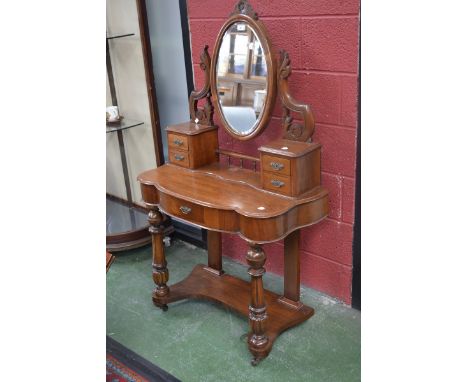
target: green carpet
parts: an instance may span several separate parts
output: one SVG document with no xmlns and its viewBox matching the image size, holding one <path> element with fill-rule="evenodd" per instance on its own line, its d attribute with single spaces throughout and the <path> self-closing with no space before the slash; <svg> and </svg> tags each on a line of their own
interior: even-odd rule
<svg viewBox="0 0 468 382">
<path fill-rule="evenodd" d="M 242 335 L 248 331 L 247 320 L 226 308 L 214 303 L 199 301 L 182 301 L 170 304 L 168 312 L 163 312 L 152 305 L 151 294 L 154 286 L 151 275 L 151 247 L 144 247 L 118 256 L 107 275 L 107 334 L 143 357 L 185 382 L 194 381 L 310 381 L 351 382 L 360 380 L 360 312 L 345 306 L 310 288 L 301 287 L 301 301 L 315 309 L 315 315 L 304 323 L 285 332 L 276 340 L 269 356 L 256 367 L 250 365 L 251 354 Z M 169 285 L 181 280 L 189 274 L 194 265 L 206 262 L 207 256 L 206 251 L 176 240 L 166 251 L 169 273 Z M 228 273 L 248 280 L 247 267 L 224 257 L 223 268 Z M 264 277 L 264 287 L 278 293 L 282 292 L 282 277 L 267 273 Z"/>
</svg>

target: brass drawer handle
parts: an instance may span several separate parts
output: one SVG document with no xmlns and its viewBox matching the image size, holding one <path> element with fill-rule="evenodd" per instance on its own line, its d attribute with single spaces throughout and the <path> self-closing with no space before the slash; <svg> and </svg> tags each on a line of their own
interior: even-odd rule
<svg viewBox="0 0 468 382">
<path fill-rule="evenodd" d="M 178 161 L 181 161 L 185 159 L 186 158 L 182 155 L 175 154 L 174 158 Z"/>
<path fill-rule="evenodd" d="M 270 165 L 273 169 L 278 171 L 283 169 L 284 167 L 284 165 L 280 163 L 276 162 L 271 162 Z"/>
<path fill-rule="evenodd" d="M 279 188 L 285 185 L 285 183 L 281 181 L 277 180 L 271 180 L 271 184 L 274 186 Z"/>
<path fill-rule="evenodd" d="M 180 210 L 183 214 L 189 214 L 191 212 L 191 208 L 190 208 L 186 206 L 182 206 L 181 205 Z"/>
<path fill-rule="evenodd" d="M 184 142 L 181 140 L 176 138 L 176 139 L 173 140 L 173 143 L 178 146 L 182 146 Z"/>
</svg>

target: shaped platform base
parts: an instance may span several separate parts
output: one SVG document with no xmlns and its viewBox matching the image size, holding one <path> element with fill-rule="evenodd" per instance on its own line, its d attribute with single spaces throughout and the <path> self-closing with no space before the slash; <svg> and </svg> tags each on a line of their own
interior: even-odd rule
<svg viewBox="0 0 468 382">
<path fill-rule="evenodd" d="M 233 309 L 248 318 L 251 292 L 251 288 L 250 283 L 232 276 L 225 274 L 217 275 L 209 271 L 206 266 L 200 264 L 195 266 L 190 275 L 182 281 L 176 284 L 169 286 L 169 291 L 168 295 L 162 297 L 156 296 L 153 292 L 153 301 L 155 305 L 166 310 L 169 303 L 185 299 L 204 299 L 218 302 Z M 295 305 L 281 301 L 281 296 L 265 289 L 265 301 L 267 309 L 267 323 L 266 334 L 269 340 L 268 346 L 263 352 L 265 358 L 270 351 L 276 338 L 284 331 L 303 322 L 309 318 L 314 314 L 314 309 L 302 304 Z M 261 360 L 257 358 L 255 363 Z"/>
</svg>

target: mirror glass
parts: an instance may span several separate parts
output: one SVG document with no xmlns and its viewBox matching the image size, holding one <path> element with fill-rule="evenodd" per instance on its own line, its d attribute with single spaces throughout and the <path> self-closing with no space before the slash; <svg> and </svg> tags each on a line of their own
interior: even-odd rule
<svg viewBox="0 0 468 382">
<path fill-rule="evenodd" d="M 222 40 L 219 51 L 216 69 L 216 86 L 218 98 L 224 118 L 232 130 L 238 135 L 248 135 L 254 130 L 264 109 L 267 92 L 267 66 L 263 47 L 254 30 L 245 22 L 236 22 L 227 29 Z"/>
</svg>

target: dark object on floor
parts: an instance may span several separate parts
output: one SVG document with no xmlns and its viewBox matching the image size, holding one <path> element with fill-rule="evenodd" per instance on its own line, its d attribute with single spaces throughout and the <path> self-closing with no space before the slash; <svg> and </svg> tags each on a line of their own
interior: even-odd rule
<svg viewBox="0 0 468 382">
<path fill-rule="evenodd" d="M 106 336 L 106 382 L 128 382 L 132 381 L 137 382 L 180 382 L 180 380 L 140 356 L 111 338 Z"/>
<path fill-rule="evenodd" d="M 115 256 L 114 256 L 110 253 L 106 251 L 106 272 L 107 272 L 115 259 Z"/>
</svg>

